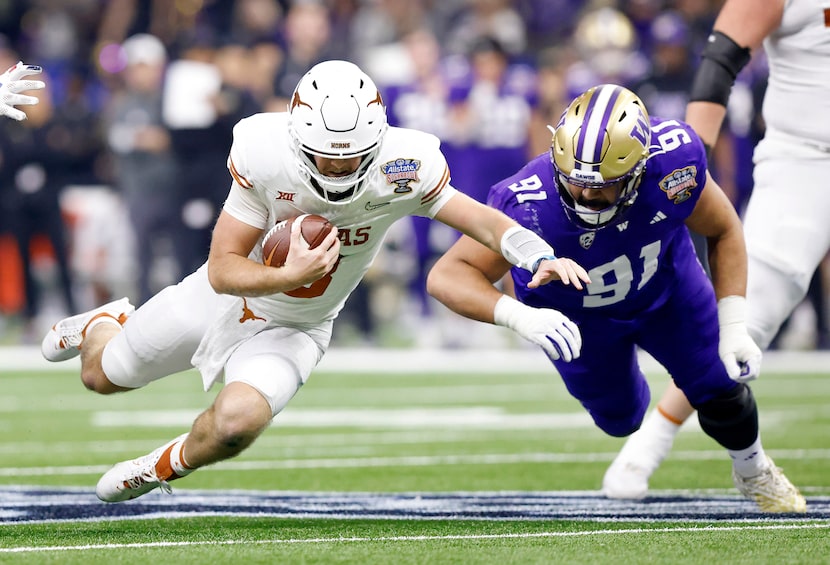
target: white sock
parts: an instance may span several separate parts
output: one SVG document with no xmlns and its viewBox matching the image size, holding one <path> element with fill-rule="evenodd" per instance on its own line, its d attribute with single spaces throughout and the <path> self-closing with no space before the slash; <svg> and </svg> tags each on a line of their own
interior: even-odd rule
<svg viewBox="0 0 830 565">
<path fill-rule="evenodd" d="M 182 477 L 192 472 L 194 469 L 188 466 L 184 458 L 183 450 L 184 446 L 184 440 L 187 438 L 182 438 L 182 440 L 174 444 L 170 452 L 170 465 L 173 470 L 178 476 Z"/>
<path fill-rule="evenodd" d="M 679 432 L 681 425 L 667 418 L 659 408 L 655 407 L 646 418 L 637 433 L 639 434 L 646 435 L 652 439 L 651 443 L 666 444 L 667 451 L 671 449 L 675 436 Z"/>
<path fill-rule="evenodd" d="M 647 427 L 665 441 L 669 442 L 669 447 L 682 426 L 682 422 L 680 423 L 666 415 L 658 406 L 654 408 L 648 418 L 644 421 L 643 426 Z"/>
<path fill-rule="evenodd" d="M 650 412 L 637 432 L 630 436 L 620 453 L 620 458 L 634 461 L 640 466 L 651 471 L 656 469 L 671 449 L 675 437 L 682 426 L 666 418 L 656 407 Z"/>
<path fill-rule="evenodd" d="M 760 435 L 752 445 L 745 449 L 739 450 L 727 450 L 733 462 L 733 468 L 738 475 L 744 478 L 756 477 L 769 468 L 769 463 L 761 443 Z"/>
</svg>

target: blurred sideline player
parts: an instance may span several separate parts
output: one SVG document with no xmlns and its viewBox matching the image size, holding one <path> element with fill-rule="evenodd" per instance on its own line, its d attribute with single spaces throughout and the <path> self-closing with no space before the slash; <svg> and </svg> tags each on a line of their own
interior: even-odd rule
<svg viewBox="0 0 830 565">
<path fill-rule="evenodd" d="M 40 101 L 37 97 L 21 94 L 26 91 L 43 89 L 45 85 L 44 81 L 34 80 L 22 80 L 27 76 L 42 73 L 42 67 L 35 65 L 28 65 L 20 61 L 0 75 L 0 115 L 6 116 L 17 121 L 25 120 L 27 116 L 23 111 L 14 107 L 20 105 L 35 105 Z"/>
<path fill-rule="evenodd" d="M 628 16 L 620 10 L 610 6 L 604 6 L 586 11 L 580 18 L 573 35 L 576 60 L 567 67 L 565 77 L 568 102 L 592 86 L 604 83 L 613 83 L 629 88 L 648 73 L 648 60 L 640 49 L 636 30 Z"/>
<path fill-rule="evenodd" d="M 748 332 L 760 347 L 766 350 L 785 320 L 804 299 L 814 272 L 830 248 L 830 195 L 827 184 L 830 177 L 830 5 L 816 0 L 772 0 L 761 5 L 751 0 L 728 0 L 720 11 L 696 75 L 685 119 L 710 147 L 716 142 L 726 111 L 726 106 L 735 77 L 750 60 L 751 50 L 763 45 L 769 62 L 770 74 L 762 111 L 767 131 L 754 152 L 754 187 L 743 219 L 748 258 L 748 283 L 745 307 L 741 299 L 734 308 L 746 314 Z M 670 451 L 675 435 L 694 410 L 681 392 L 671 384 L 638 433 L 632 435 L 606 473 L 603 488 L 607 497 L 641 499 L 647 492 L 649 478 Z M 757 377 L 754 371 L 739 380 Z"/>
<path fill-rule="evenodd" d="M 766 512 L 804 512 L 807 502 L 767 455 L 761 445 L 757 407 L 750 388 L 737 380 L 742 362 L 757 373 L 762 354 L 746 331 L 742 309 L 746 284 L 746 257 L 741 222 L 729 200 L 709 174 L 703 144 L 691 128 L 680 121 L 649 117 L 641 99 L 621 86 L 608 84 L 589 89 L 571 103 L 554 131 L 550 154 L 540 155 L 514 175 L 492 187 L 488 202 L 536 233 L 558 252 L 584 265 L 591 280 L 584 291 L 564 285 L 528 286 L 529 276 L 477 242 L 463 236 L 434 266 L 428 279 L 428 291 L 449 308 L 469 318 L 509 326 L 506 320 L 531 318 L 544 312 L 572 319 L 582 336 L 581 356 L 568 363 L 551 358 L 571 395 L 581 402 L 601 430 L 615 437 L 625 437 L 639 428 L 650 403 L 649 386 L 636 360 L 639 347 L 660 362 L 698 410 L 701 428 L 729 452 L 735 487 Z M 709 238 L 712 281 L 707 278 L 691 243 L 689 228 Z M 493 285 L 510 269 L 518 301 L 503 294 Z"/>
<path fill-rule="evenodd" d="M 171 491 L 168 483 L 206 465 L 238 455 L 261 434 L 307 380 L 329 345 L 334 319 L 379 252 L 386 232 L 397 219 L 413 214 L 432 217 L 472 237 L 527 271 L 534 286 L 559 279 L 580 289 L 587 273 L 571 260 L 558 258 L 544 241 L 503 214 L 457 191 L 449 183 L 450 173 L 435 136 L 414 130 L 388 127 L 385 107 L 375 83 L 354 64 L 331 60 L 314 66 L 298 83 L 287 112 L 257 114 L 236 124 L 228 165 L 233 180 L 226 203 L 214 229 L 208 261 L 179 284 L 164 289 L 135 311 L 126 298 L 58 322 L 42 341 L 43 356 L 57 362 L 81 354 L 81 380 L 88 389 L 104 394 L 134 389 L 194 366 L 200 370 L 205 390 L 224 377 L 224 386 L 211 406 L 197 417 L 190 431 L 140 458 L 118 463 L 100 479 L 95 492 L 102 501 L 115 502 L 135 498 L 155 488 Z M 294 223 L 289 254 L 283 268 L 263 266 L 260 239 L 279 220 L 302 213 L 322 214 L 337 226 L 316 249 L 308 249 Z M 547 348 L 553 357 L 578 355 L 578 332 L 559 315 L 515 322 L 526 338 Z"/>
</svg>

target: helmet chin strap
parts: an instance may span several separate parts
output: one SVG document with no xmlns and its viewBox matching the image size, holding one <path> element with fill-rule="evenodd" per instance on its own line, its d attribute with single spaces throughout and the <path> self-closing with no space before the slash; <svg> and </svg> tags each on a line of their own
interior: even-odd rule
<svg viewBox="0 0 830 565">
<path fill-rule="evenodd" d="M 355 183 L 348 187 L 347 189 L 338 191 L 328 190 L 319 183 L 314 177 L 310 177 L 309 181 L 315 190 L 328 202 L 340 202 L 354 196 L 355 190 L 359 183 Z"/>
<path fill-rule="evenodd" d="M 588 229 L 601 229 L 619 219 L 634 202 L 638 195 L 637 191 L 641 178 L 642 168 L 639 173 L 628 181 L 614 203 L 601 210 L 595 210 L 577 202 L 568 189 L 560 176 L 555 176 L 555 182 L 560 199 L 570 219 L 582 227 Z"/>
<path fill-rule="evenodd" d="M 341 177 L 330 177 L 323 175 L 317 177 L 318 182 L 323 189 L 329 193 L 338 194 L 348 192 L 354 188 L 358 181 L 360 170 L 360 169 L 348 175 Z"/>
<path fill-rule="evenodd" d="M 331 177 L 323 175 L 318 171 L 312 154 L 301 150 L 298 151 L 302 174 L 318 196 L 328 203 L 349 203 L 357 197 L 374 161 L 373 152 L 376 156 L 377 148 L 375 151 L 363 156 L 361 163 L 353 173 L 342 177 Z"/>
<path fill-rule="evenodd" d="M 574 205 L 574 209 L 580 219 L 588 225 L 593 226 L 601 226 L 611 221 L 615 216 L 618 206 L 614 205 L 599 211 L 594 210 L 575 202 Z"/>
</svg>

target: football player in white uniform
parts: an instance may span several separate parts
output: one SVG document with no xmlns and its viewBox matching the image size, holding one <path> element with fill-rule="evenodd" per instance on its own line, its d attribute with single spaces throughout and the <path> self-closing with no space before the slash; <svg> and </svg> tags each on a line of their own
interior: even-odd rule
<svg viewBox="0 0 830 565">
<path fill-rule="evenodd" d="M 233 181 L 227 201 L 214 229 L 208 262 L 178 284 L 164 289 L 136 311 L 126 298 L 58 322 L 42 341 L 43 356 L 55 362 L 81 354 L 81 380 L 88 389 L 104 394 L 134 389 L 195 365 L 201 373 L 205 390 L 222 377 L 225 385 L 209 408 L 198 416 L 189 432 L 135 460 L 118 463 L 100 479 L 95 492 L 102 501 L 115 502 L 135 498 L 157 487 L 169 492 L 168 482 L 203 466 L 235 456 L 251 444 L 307 380 L 328 347 L 334 319 L 379 252 L 384 235 L 394 221 L 411 214 L 432 217 L 468 235 L 534 273 L 531 284 L 540 285 L 557 279 L 581 289 L 588 273 L 570 259 L 556 258 L 548 244 L 504 215 L 456 191 L 450 184 L 450 174 L 436 137 L 419 131 L 387 127 L 385 108 L 375 83 L 356 66 L 345 61 L 327 61 L 312 68 L 298 84 L 286 113 L 263 113 L 241 120 L 235 128 L 228 164 Z M 284 267 L 266 267 L 261 260 L 261 238 L 279 220 L 302 213 L 321 214 L 338 227 L 314 250 L 303 244 L 297 222 L 292 226 L 292 242 Z M 568 360 L 579 353 L 580 334 L 569 320 L 554 316 L 544 319 L 511 321 L 526 338 L 545 347 L 551 356 Z"/>
<path fill-rule="evenodd" d="M 20 122 L 27 117 L 25 113 L 14 106 L 21 105 L 36 105 L 40 101 L 37 97 L 26 95 L 21 93 L 33 90 L 39 90 L 45 88 L 45 82 L 38 80 L 24 80 L 24 77 L 42 72 L 42 67 L 35 65 L 28 65 L 20 61 L 5 71 L 0 77 L 0 115 L 6 116 Z"/>
<path fill-rule="evenodd" d="M 744 318 L 751 337 L 763 349 L 767 348 L 788 316 L 805 297 L 813 273 L 830 248 L 830 194 L 826 183 L 830 175 L 830 3 L 823 0 L 772 0 L 760 4 L 752 0 L 727 0 L 719 13 L 698 69 L 685 119 L 710 147 L 715 143 L 726 113 L 726 106 L 735 76 L 751 58 L 751 51 L 763 45 L 769 61 L 769 79 L 762 110 L 767 132 L 754 151 L 754 186 L 743 220 L 748 259 L 747 302 L 734 305 L 739 316 Z M 607 497 L 637 500 L 646 494 L 650 477 L 670 450 L 676 433 L 694 411 L 681 391 L 671 384 L 639 431 L 632 435 L 606 473 L 602 486 Z M 742 379 L 758 376 L 749 372 Z"/>
</svg>

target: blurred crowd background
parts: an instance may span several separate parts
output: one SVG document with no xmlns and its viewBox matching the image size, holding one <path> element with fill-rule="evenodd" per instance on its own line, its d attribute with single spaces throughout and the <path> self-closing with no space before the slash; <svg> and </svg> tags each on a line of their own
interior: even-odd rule
<svg viewBox="0 0 830 565">
<path fill-rule="evenodd" d="M 325 59 L 346 59 L 361 65 L 381 87 L 391 124 L 428 131 L 440 137 L 457 188 L 483 201 L 490 186 L 549 148 L 549 130 L 573 96 L 593 85 L 608 82 L 623 84 L 640 94 L 651 114 L 682 120 L 693 74 L 721 1 L 707 0 L 0 0 L 0 69 L 19 61 L 43 66 L 47 86 L 24 122 L 1 121 L 0 139 L 0 344 L 39 343 L 43 332 L 57 319 L 124 295 L 137 305 L 168 284 L 174 283 L 206 260 L 212 226 L 231 184 L 225 165 L 236 121 L 260 111 L 282 111 L 299 78 L 313 65 Z M 459 319 L 426 297 L 423 282 L 430 265 L 459 235 L 440 224 L 419 217 L 396 224 L 378 261 L 350 301 L 335 329 L 335 345 L 462 347 L 522 346 L 500 329 Z M 751 151 L 764 129 L 759 113 L 768 70 L 761 52 L 740 75 L 731 95 L 728 121 L 712 156 L 712 172 L 741 212 L 752 189 Z M 809 297 L 794 314 L 773 346 L 804 349 L 828 348 L 826 263 L 816 274 Z"/>
</svg>

